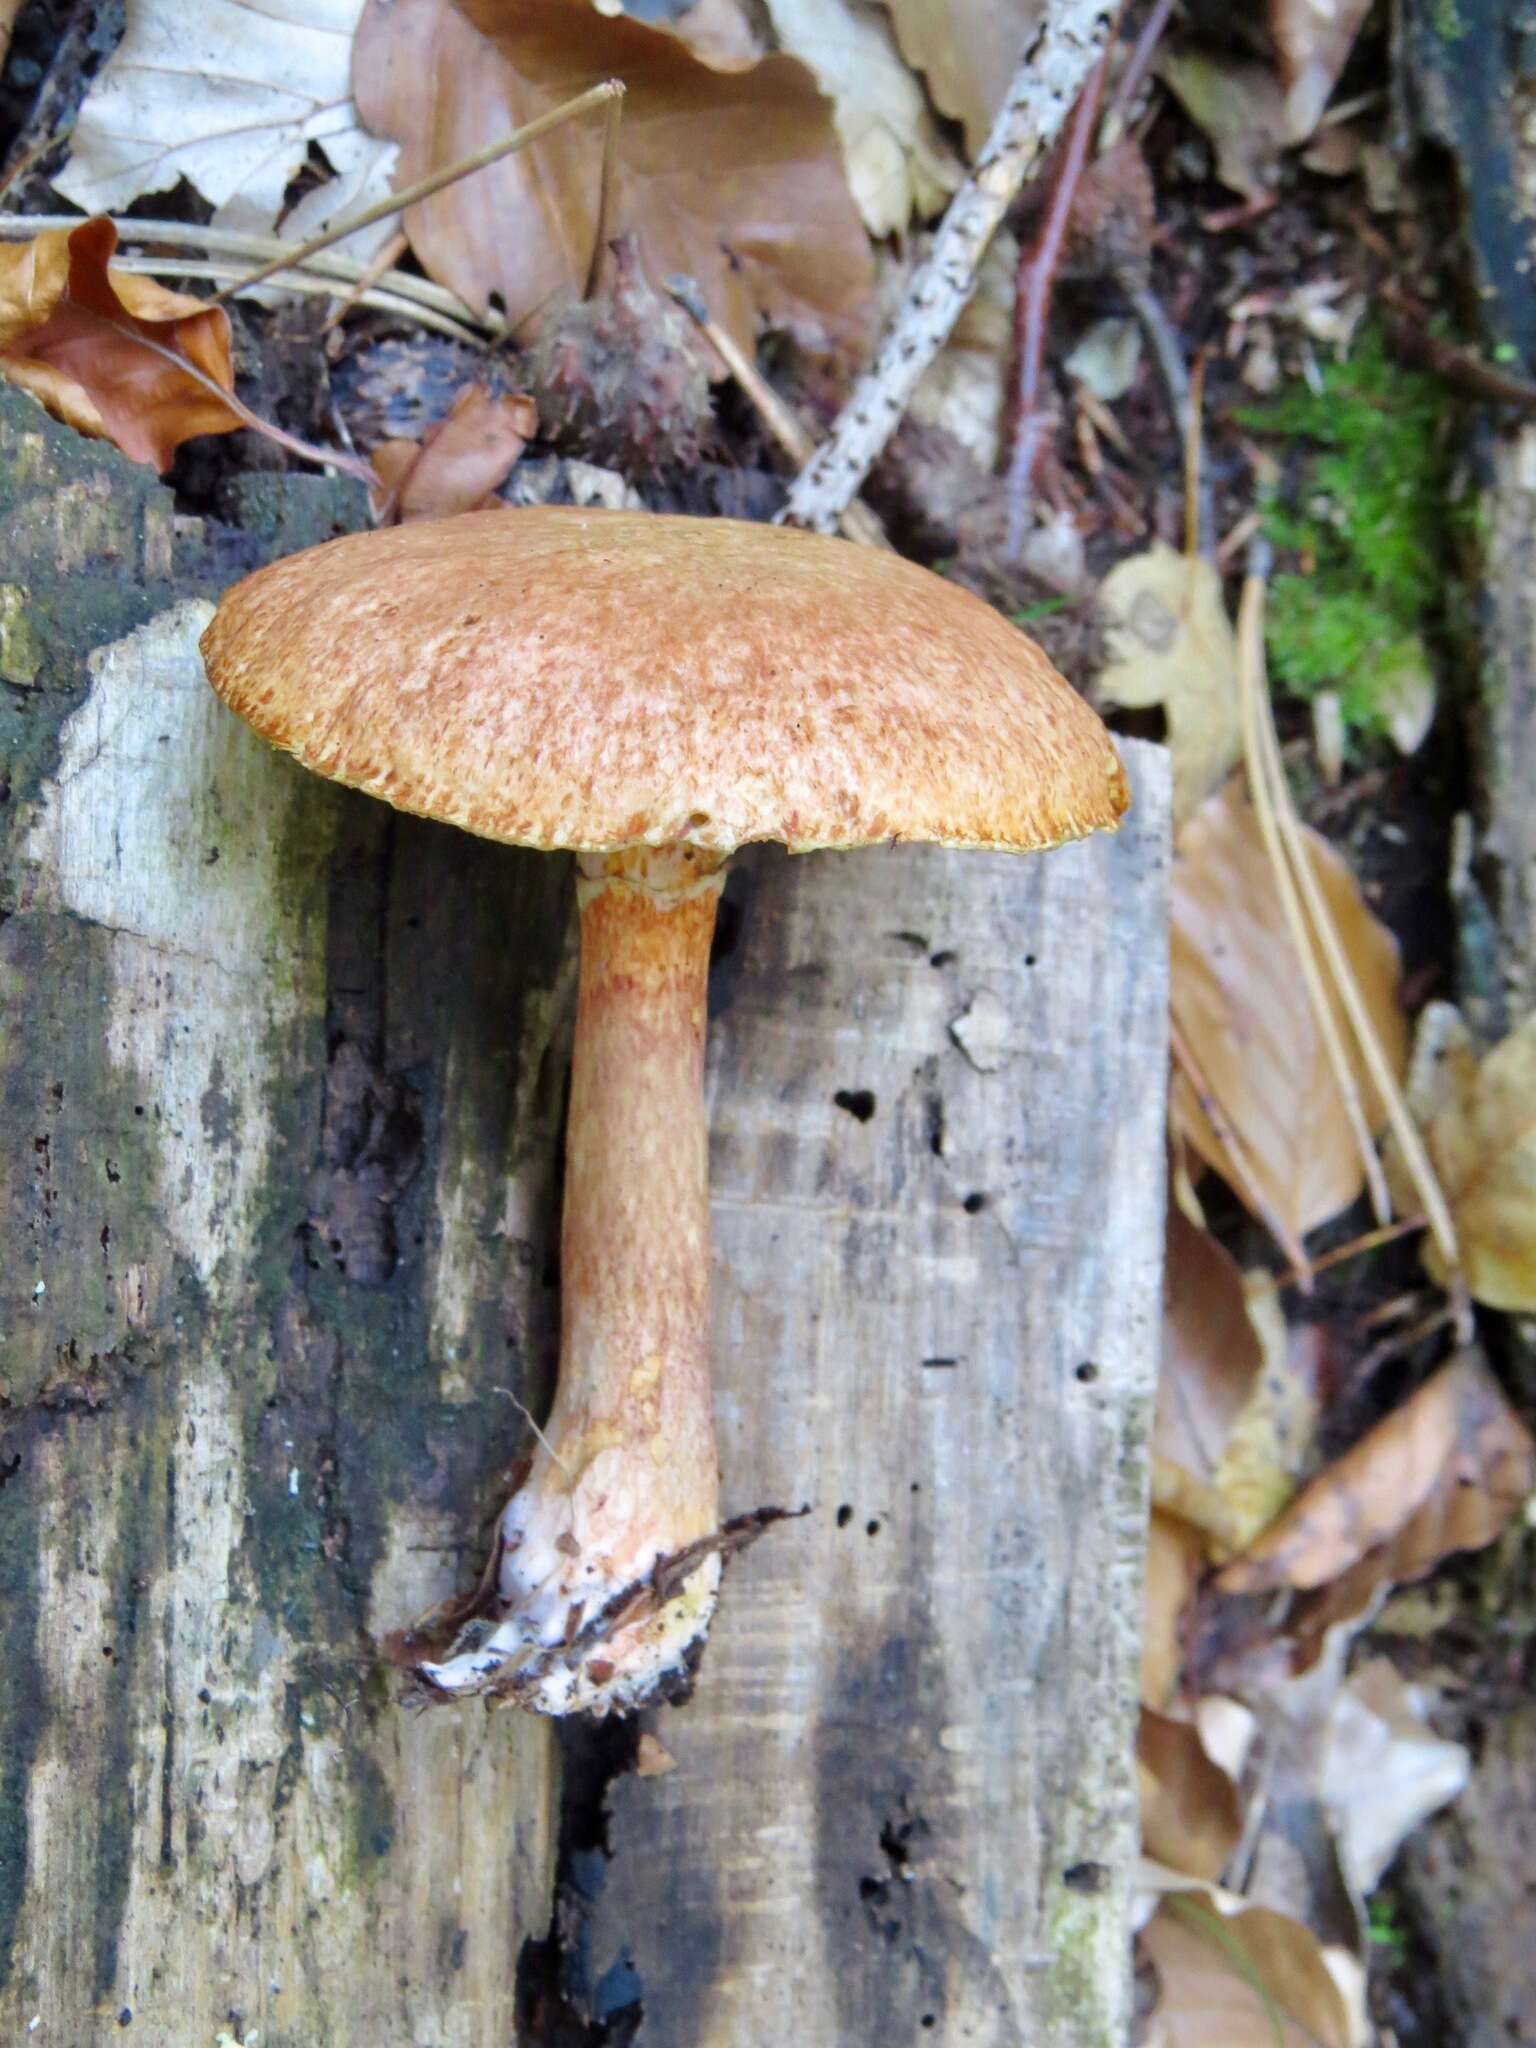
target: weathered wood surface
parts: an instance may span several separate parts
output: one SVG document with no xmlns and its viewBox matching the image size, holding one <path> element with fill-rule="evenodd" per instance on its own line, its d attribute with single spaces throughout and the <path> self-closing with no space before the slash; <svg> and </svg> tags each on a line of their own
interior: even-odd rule
<svg viewBox="0 0 1536 2048">
<path fill-rule="evenodd" d="M 172 529 L 169 497 L 142 471 L 51 426 L 27 399 L 0 397 L 0 559 L 10 592 L 6 648 L 7 878 L 0 946 L 3 1276 L 0 1280 L 0 2039 L 81 2048 L 105 2040 L 210 2048 L 220 2033 L 278 2044 L 506 2044 L 520 1944 L 546 1925 L 553 1855 L 551 1737 L 526 1718 L 405 1717 L 390 1702 L 370 1640 L 467 1571 L 520 1426 L 498 1383 L 536 1402 L 547 1345 L 549 1186 L 560 1102 L 567 886 L 556 863 L 511 859 L 320 785 L 253 739 L 210 696 L 194 648 L 222 572 L 204 535 Z M 288 546 L 328 531 L 326 486 L 288 492 Z"/>
<path fill-rule="evenodd" d="M 79 2048 L 141 2037 L 176 2048 L 259 2038 L 263 2048 L 509 2048 L 524 1946 L 547 1935 L 556 1891 L 556 1775 L 550 1730 L 517 1714 L 400 1713 L 373 1652 L 377 1634 L 469 1578 L 525 1430 L 512 1396 L 540 1411 L 553 1355 L 558 1138 L 573 980 L 566 864 L 473 843 L 316 783 L 253 741 L 205 692 L 193 649 L 209 601 L 236 571 L 358 515 L 329 485 L 257 479 L 236 509 L 259 541 L 176 521 L 153 479 L 0 393 L 0 1482 L 0 2037 Z M 1129 836 L 1031 863 L 913 853 L 794 863 L 754 856 L 731 889 L 740 925 L 718 968 L 715 1087 L 722 1445 L 729 1505 L 813 1504 L 738 1565 L 693 1704 L 657 1723 L 683 1768 L 616 1786 L 609 1884 L 584 1928 L 562 1913 L 573 1991 L 640 1982 L 646 2043 L 734 2039 L 1119 2041 L 1145 1412 L 1155 1347 L 1163 933 L 1160 763 L 1134 749 L 1140 808 Z M 1004 1064 L 980 1072 L 949 1032 L 983 988 L 973 1052 L 1002 1029 Z"/>
<path fill-rule="evenodd" d="M 743 861 L 726 888 L 741 928 L 718 977 L 711 1046 L 717 1386 L 727 1513 L 769 1501 L 811 1507 L 732 1566 L 696 1700 L 657 1725 L 677 1770 L 615 1785 L 606 1883 L 586 1909 L 584 2000 L 598 2018 L 639 2003 L 641 2048 L 725 2048 L 745 2041 L 990 2043 L 992 2048 L 1122 2048 L 1129 2031 L 1129 1896 L 1137 1820 L 1131 1771 L 1146 1504 L 1145 1443 L 1157 1352 L 1161 1255 L 1167 806 L 1164 756 L 1130 746 L 1136 803 L 1121 834 L 1032 861 L 925 850 L 795 861 L 764 850 Z"/>
</svg>

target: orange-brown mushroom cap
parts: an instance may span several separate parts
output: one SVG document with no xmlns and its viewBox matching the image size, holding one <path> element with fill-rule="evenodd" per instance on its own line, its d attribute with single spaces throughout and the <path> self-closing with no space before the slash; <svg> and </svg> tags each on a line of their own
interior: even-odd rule
<svg viewBox="0 0 1536 2048">
<path fill-rule="evenodd" d="M 489 838 L 531 846 L 599 851 L 683 842 L 722 853 L 769 838 L 800 851 L 905 839 L 996 850 L 1044 848 L 1116 823 L 1128 800 L 1119 759 L 1104 727 L 1029 638 L 969 593 L 887 552 L 755 523 L 565 508 L 487 511 L 339 539 L 263 568 L 227 593 L 201 643 L 213 687 L 257 731 L 317 773 Z"/>
</svg>

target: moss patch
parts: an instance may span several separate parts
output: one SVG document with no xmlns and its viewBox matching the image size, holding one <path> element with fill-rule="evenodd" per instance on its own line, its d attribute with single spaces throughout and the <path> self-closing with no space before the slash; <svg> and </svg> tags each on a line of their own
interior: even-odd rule
<svg viewBox="0 0 1536 2048">
<path fill-rule="evenodd" d="M 1237 418 L 1275 443 L 1281 476 L 1261 501 L 1266 531 L 1284 557 L 1268 596 L 1268 651 L 1275 681 L 1297 696 L 1336 691 L 1350 734 L 1384 736 L 1403 697 L 1431 670 L 1430 644 L 1444 623 L 1447 575 L 1469 514 L 1452 500 L 1448 405 L 1442 386 L 1389 360 L 1379 334 L 1371 329 L 1348 359 L 1323 368 L 1319 390 L 1301 386 L 1266 406 L 1239 410 Z"/>
</svg>

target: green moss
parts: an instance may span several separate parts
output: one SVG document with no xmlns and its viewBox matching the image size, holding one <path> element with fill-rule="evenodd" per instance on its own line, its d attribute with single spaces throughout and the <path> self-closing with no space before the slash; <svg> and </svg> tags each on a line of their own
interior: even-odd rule
<svg viewBox="0 0 1536 2048">
<path fill-rule="evenodd" d="M 1433 638 L 1445 615 L 1447 570 L 1464 540 L 1465 513 L 1452 500 L 1445 397 L 1441 385 L 1390 360 L 1376 331 L 1367 331 L 1349 358 L 1323 368 L 1320 389 L 1299 387 L 1269 405 L 1241 410 L 1237 419 L 1278 442 L 1280 481 L 1261 501 L 1267 534 L 1286 559 L 1270 588 L 1267 639 L 1275 682 L 1300 697 L 1336 692 L 1349 733 L 1372 737 L 1389 732 L 1394 712 L 1432 670 L 1426 637 Z"/>
</svg>

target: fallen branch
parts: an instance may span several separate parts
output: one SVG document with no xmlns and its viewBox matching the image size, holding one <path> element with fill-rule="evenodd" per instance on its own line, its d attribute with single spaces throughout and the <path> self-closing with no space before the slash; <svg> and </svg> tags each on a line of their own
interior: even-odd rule
<svg viewBox="0 0 1536 2048">
<path fill-rule="evenodd" d="M 859 380 L 832 431 L 795 481 L 781 519 L 828 533 L 834 529 L 902 418 L 920 378 L 942 346 L 974 290 L 978 267 L 992 236 L 1018 192 L 1064 124 L 1100 54 L 1115 8 L 1112 0 L 1051 0 L 1046 24 L 1018 70 L 975 169 L 953 198 L 869 371 Z"/>
</svg>

